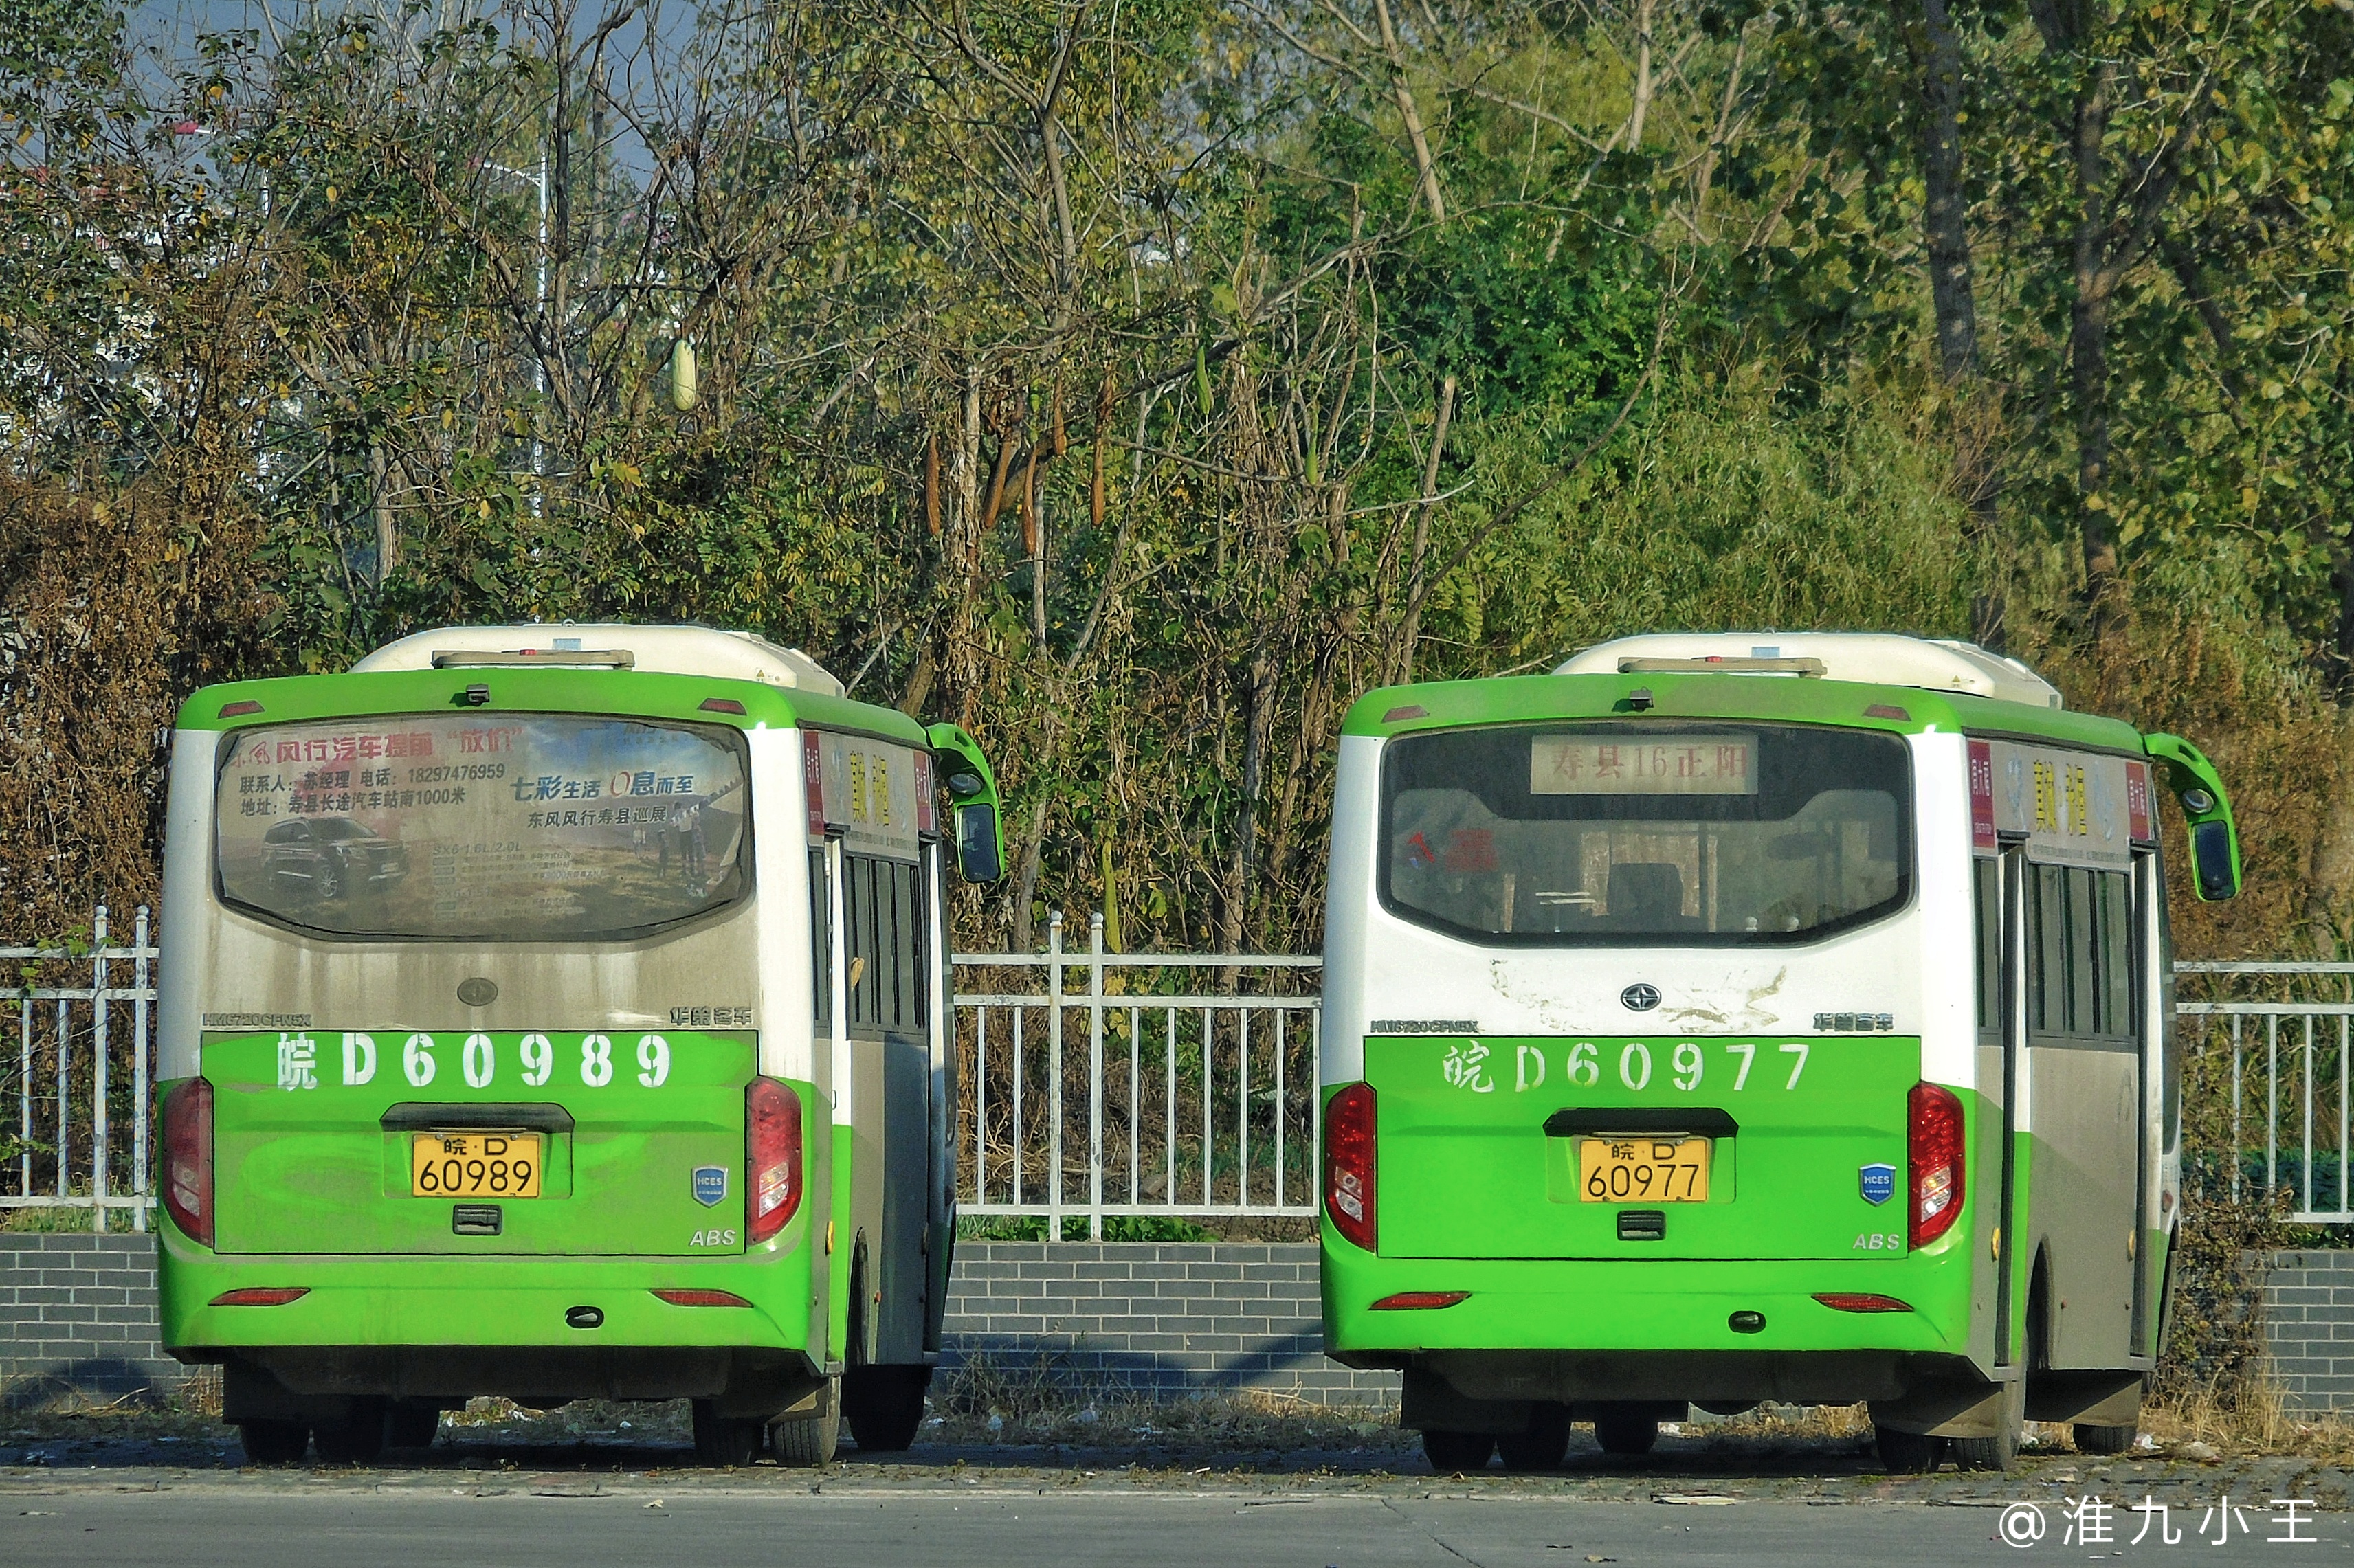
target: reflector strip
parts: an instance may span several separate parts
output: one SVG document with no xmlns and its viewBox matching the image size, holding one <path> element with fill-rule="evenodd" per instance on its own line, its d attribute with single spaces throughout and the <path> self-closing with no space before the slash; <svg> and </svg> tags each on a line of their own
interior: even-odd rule
<svg viewBox="0 0 2354 1568">
<path fill-rule="evenodd" d="M 209 1306 L 228 1306 L 270 1307 L 288 1304 L 307 1295 L 310 1287 L 244 1287 L 225 1292 L 213 1298 Z"/>
<path fill-rule="evenodd" d="M 1469 1291 L 1409 1291 L 1397 1293 L 1380 1298 L 1372 1304 L 1371 1310 L 1437 1309 L 1451 1307 L 1469 1298 Z"/>
<path fill-rule="evenodd" d="M 1883 1295 L 1869 1293 L 1815 1293 L 1813 1298 L 1829 1308 L 1844 1312 L 1871 1314 L 1875 1313 L 1912 1312 L 1910 1305 L 1899 1299 Z"/>
<path fill-rule="evenodd" d="M 747 713 L 742 702 L 733 699 L 714 697 L 703 700 L 698 705 L 700 711 L 728 714 L 740 716 Z"/>
<path fill-rule="evenodd" d="M 724 1290 L 686 1288 L 654 1288 L 650 1292 L 671 1305 L 684 1307 L 748 1308 L 752 1304 L 743 1298 Z"/>
<path fill-rule="evenodd" d="M 223 718 L 246 715 L 263 712 L 263 705 L 256 700 L 241 700 L 224 705 L 219 711 L 219 716 Z"/>
</svg>

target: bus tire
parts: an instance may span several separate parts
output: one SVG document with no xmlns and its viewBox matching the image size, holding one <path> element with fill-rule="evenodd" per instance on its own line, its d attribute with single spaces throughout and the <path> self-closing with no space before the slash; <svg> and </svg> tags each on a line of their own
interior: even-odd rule
<svg viewBox="0 0 2354 1568">
<path fill-rule="evenodd" d="M 1485 1469 L 1497 1443 L 1495 1435 L 1483 1433 L 1469 1433 L 1427 1429 L 1422 1435 L 1425 1454 L 1434 1471 L 1441 1474 L 1475 1473 Z"/>
<path fill-rule="evenodd" d="M 847 1370 L 843 1380 L 843 1408 L 857 1447 L 864 1453 L 901 1452 L 911 1447 L 923 1420 L 930 1368 L 920 1365 L 864 1365 Z"/>
<path fill-rule="evenodd" d="M 1497 1435 L 1495 1444 L 1506 1468 L 1516 1473 L 1547 1472 L 1560 1467 L 1567 1450 L 1570 1425 L 1566 1407 L 1554 1403 L 1539 1403 L 1532 1407 L 1531 1424 L 1524 1431 Z"/>
<path fill-rule="evenodd" d="M 385 1414 L 382 1404 L 375 1398 L 354 1399 L 343 1421 L 315 1425 L 312 1434 L 318 1455 L 323 1463 L 341 1465 L 372 1463 L 380 1456 L 385 1441 Z"/>
<path fill-rule="evenodd" d="M 1883 1467 L 1892 1474 L 1928 1474 L 1935 1471 L 1944 1460 L 1947 1439 L 1903 1431 L 1885 1425 L 1877 1425 L 1875 1429 L 1875 1444 Z"/>
<path fill-rule="evenodd" d="M 698 1399 L 692 1402 L 692 1425 L 697 1462 L 706 1467 L 750 1467 L 760 1454 L 764 1433 L 762 1422 L 756 1418 L 726 1417 L 716 1414 L 713 1401 Z"/>
<path fill-rule="evenodd" d="M 1654 1417 L 1630 1411 L 1606 1408 L 1596 1414 L 1594 1423 L 1596 1439 L 1606 1454 L 1625 1458 L 1649 1454 L 1657 1442 L 1659 1423 Z"/>
<path fill-rule="evenodd" d="M 289 1465 L 302 1462 L 312 1436 L 307 1425 L 299 1422 L 278 1420 L 249 1420 L 238 1423 L 241 1446 L 249 1462 L 257 1465 Z"/>
<path fill-rule="evenodd" d="M 819 1469 L 833 1462 L 838 1449 L 840 1424 L 840 1399 L 829 1398 L 824 1415 L 778 1421 L 770 1427 L 771 1450 L 779 1467 Z"/>
<path fill-rule="evenodd" d="M 384 1418 L 385 1446 L 392 1448 L 417 1449 L 431 1446 L 438 1436 L 440 1412 L 437 1406 L 397 1401 L 387 1404 Z"/>
<path fill-rule="evenodd" d="M 2015 1465 L 2019 1435 L 2015 1427 L 1996 1436 L 1984 1437 L 1959 1437 L 1948 1439 L 1952 1456 L 1958 1468 L 1965 1471 L 2008 1472 Z"/>
<path fill-rule="evenodd" d="M 2137 1423 L 2120 1425 L 2101 1425 L 2079 1423 L 2073 1425 L 2072 1434 L 2074 1445 L 2079 1452 L 2089 1455 L 2117 1455 L 2128 1452 L 2133 1446 L 2138 1433 Z"/>
</svg>

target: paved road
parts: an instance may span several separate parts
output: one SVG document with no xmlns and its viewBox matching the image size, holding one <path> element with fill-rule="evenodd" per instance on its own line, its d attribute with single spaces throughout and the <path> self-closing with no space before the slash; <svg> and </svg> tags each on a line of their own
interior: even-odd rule
<svg viewBox="0 0 2354 1568">
<path fill-rule="evenodd" d="M 1918 1565 L 2103 1558 L 2206 1563 L 2346 1560 L 2349 1531 L 2343 1514 L 2322 1518 L 2319 1546 L 2267 1545 L 2264 1526 L 2219 1550 L 2188 1531 L 2172 1550 L 2128 1547 L 2134 1516 L 2117 1544 L 2062 1547 L 2055 1526 L 2040 1544 L 2016 1551 L 1995 1539 L 2000 1513 L 1995 1508 L 1750 1502 L 1714 1507 L 1579 1501 L 1558 1497 L 1401 1496 L 1218 1489 L 1184 1495 L 1051 1487 L 1022 1492 L 976 1485 L 960 1497 L 928 1492 L 724 1490 L 656 1496 L 636 1488 L 571 1496 L 536 1496 L 529 1485 L 459 1497 L 447 1487 L 335 1496 L 249 1489 L 124 1492 L 78 1487 L 9 1498 L 0 1519 L 0 1561 L 206 1568 L 283 1563 L 325 1568 L 391 1563 L 499 1568 L 820 1563 L 844 1568 L 1039 1568 L 1047 1564 L 1217 1564 L 1221 1568 L 1430 1564 L 1451 1568 L 1584 1568 L 1585 1563 L 1789 1566 L 1829 1563 Z"/>
</svg>

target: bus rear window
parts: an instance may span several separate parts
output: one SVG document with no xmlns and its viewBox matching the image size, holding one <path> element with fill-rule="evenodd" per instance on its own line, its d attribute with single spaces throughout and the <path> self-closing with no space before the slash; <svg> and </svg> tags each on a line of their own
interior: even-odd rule
<svg viewBox="0 0 2354 1568">
<path fill-rule="evenodd" d="M 298 928 L 355 938 L 528 940 L 617 938 L 642 933 L 731 903 L 747 885 L 745 745 L 734 730 L 590 715 L 368 715 L 239 730 L 224 740 L 217 781 L 215 841 L 218 893 L 225 901 Z"/>
<path fill-rule="evenodd" d="M 1381 890 L 1384 906 L 1404 918 L 1485 942 L 1520 945 L 1787 943 L 1812 940 L 1893 912 L 1909 898 L 1912 828 L 1908 755 L 1901 739 L 1865 732 L 1768 725 L 1686 725 L 1670 721 L 1500 727 L 1405 736 L 1386 747 L 1382 796 Z"/>
</svg>

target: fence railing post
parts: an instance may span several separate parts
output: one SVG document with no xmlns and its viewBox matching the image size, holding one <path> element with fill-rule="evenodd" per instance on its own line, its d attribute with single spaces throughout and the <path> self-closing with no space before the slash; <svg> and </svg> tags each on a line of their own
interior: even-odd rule
<svg viewBox="0 0 2354 1568">
<path fill-rule="evenodd" d="M 151 1114 L 151 1079 L 149 1047 L 151 1016 L 147 994 L 150 983 L 149 948 L 151 920 L 148 906 L 137 906 L 134 923 L 134 949 L 133 1058 L 134 1104 L 133 1193 L 138 1201 L 133 1210 L 134 1232 L 144 1233 L 148 1228 L 146 1195 L 149 1163 L 149 1132 Z"/>
<path fill-rule="evenodd" d="M 108 1035 L 108 1000 L 106 992 L 106 948 L 108 938 L 108 907 L 101 904 L 94 911 L 93 933 L 91 1036 L 92 1049 L 92 1164 L 91 1169 L 92 1229 L 101 1234 L 107 1230 L 106 1202 L 109 1184 L 108 1139 L 109 1122 L 107 1098 L 110 1043 Z"/>
<path fill-rule="evenodd" d="M 1099 909 L 1090 916 L 1089 1001 L 1089 1238 L 1093 1241 L 1102 1240 L 1103 1111 L 1103 999 L 1105 921 Z"/>
<path fill-rule="evenodd" d="M 1062 1033 L 1063 987 L 1063 916 L 1059 909 L 1050 914 L 1048 969 L 1050 1150 L 1048 1240 L 1062 1241 L 1062 1217 L 1064 1203 L 1064 1097 Z"/>
</svg>

